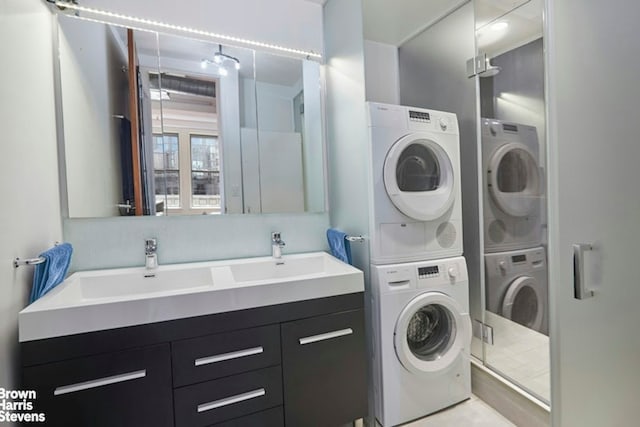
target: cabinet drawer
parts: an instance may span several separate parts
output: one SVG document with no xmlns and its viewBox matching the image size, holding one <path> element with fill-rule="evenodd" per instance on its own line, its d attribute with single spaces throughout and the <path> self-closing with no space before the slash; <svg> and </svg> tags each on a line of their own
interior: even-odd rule
<svg viewBox="0 0 640 427">
<path fill-rule="evenodd" d="M 218 424 L 211 427 L 284 427 L 284 418 L 283 409 L 280 405 L 280 407 L 273 408 L 262 412 L 235 419 Z"/>
<path fill-rule="evenodd" d="M 285 421 L 287 426 L 324 427 L 342 425 L 367 415 L 366 348 L 364 330 L 364 310 L 356 310 L 281 324 L 282 342 L 282 357 Z"/>
<path fill-rule="evenodd" d="M 34 401 L 34 412 L 45 412 L 47 425 L 82 426 L 171 426 L 173 422 L 173 409 L 169 344 L 164 344 L 146 348 L 75 359 L 27 368 L 23 371 L 23 389 L 36 390 L 38 399 Z"/>
<path fill-rule="evenodd" d="M 174 399 L 177 427 L 186 426 L 207 426 L 240 417 L 274 407 L 282 405 L 282 385 L 281 381 L 282 371 L 280 366 L 268 368 L 175 389 L 174 394 Z"/>
<path fill-rule="evenodd" d="M 178 387 L 223 377 L 243 372 L 280 364 L 280 339 L 279 325 L 272 325 L 261 327 L 173 342 L 172 346 L 173 362 L 174 386 Z"/>
</svg>

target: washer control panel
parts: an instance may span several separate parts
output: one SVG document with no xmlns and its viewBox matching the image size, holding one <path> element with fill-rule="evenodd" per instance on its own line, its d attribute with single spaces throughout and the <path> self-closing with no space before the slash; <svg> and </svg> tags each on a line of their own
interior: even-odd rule
<svg viewBox="0 0 640 427">
<path fill-rule="evenodd" d="M 372 265 L 372 277 L 373 283 L 379 283 L 381 293 L 397 292 L 412 289 L 421 289 L 435 288 L 439 286 L 449 287 L 453 285 L 457 285 L 468 282 L 468 275 L 466 267 L 466 261 L 462 256 L 452 258 L 428 261 L 406 263 L 387 265 Z"/>
<path fill-rule="evenodd" d="M 438 277 L 439 275 L 439 268 L 436 264 L 435 266 L 422 267 L 418 267 L 418 278 L 421 279 L 429 278 L 434 277 Z"/>
</svg>

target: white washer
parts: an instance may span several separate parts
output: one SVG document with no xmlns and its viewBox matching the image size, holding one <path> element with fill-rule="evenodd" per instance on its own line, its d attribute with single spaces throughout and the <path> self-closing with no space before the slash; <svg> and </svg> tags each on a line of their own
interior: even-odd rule
<svg viewBox="0 0 640 427">
<path fill-rule="evenodd" d="M 528 249 L 496 253 L 485 255 L 486 293 L 486 306 L 487 310 L 534 330 L 548 335 L 548 277 L 545 248 L 541 247 Z"/>
<path fill-rule="evenodd" d="M 372 265 L 372 309 L 374 313 L 373 354 L 375 406 L 376 419 L 384 426 L 395 426 L 427 415 L 467 399 L 471 395 L 470 362 L 471 325 L 469 314 L 467 268 L 463 256 L 449 259 L 381 266 Z"/>
<path fill-rule="evenodd" d="M 383 264 L 443 258 L 462 254 L 462 221 L 460 183 L 459 134 L 456 114 L 380 103 L 368 103 L 368 113 L 371 156 L 370 187 L 373 206 L 370 222 L 371 242 L 371 263 Z"/>
<path fill-rule="evenodd" d="M 534 247 L 542 243 L 541 215 L 544 190 L 543 175 L 539 160 L 539 145 L 536 127 L 515 123 L 505 122 L 493 119 L 482 119 L 482 151 L 484 178 L 484 240 L 485 252 L 494 252 Z"/>
</svg>

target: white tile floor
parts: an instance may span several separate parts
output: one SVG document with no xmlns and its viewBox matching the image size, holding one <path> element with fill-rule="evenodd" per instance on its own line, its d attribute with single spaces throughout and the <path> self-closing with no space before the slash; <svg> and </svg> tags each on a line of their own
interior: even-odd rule
<svg viewBox="0 0 640 427">
<path fill-rule="evenodd" d="M 455 406 L 429 416 L 404 425 L 402 427 L 514 427 L 515 425 L 474 395 L 470 399 Z"/>
<path fill-rule="evenodd" d="M 550 373 L 549 350 L 549 340 L 547 336 L 513 322 L 490 312 L 486 312 L 485 322 L 493 327 L 494 345 L 486 345 L 486 364 L 493 369 L 503 374 L 519 385 L 548 403 L 550 399 Z M 474 338 L 475 342 L 472 347 L 474 354 L 481 354 L 480 341 Z"/>
</svg>

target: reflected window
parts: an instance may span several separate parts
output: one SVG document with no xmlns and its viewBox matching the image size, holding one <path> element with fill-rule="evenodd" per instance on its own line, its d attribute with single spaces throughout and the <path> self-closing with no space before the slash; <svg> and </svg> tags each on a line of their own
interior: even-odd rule
<svg viewBox="0 0 640 427">
<path fill-rule="evenodd" d="M 179 142 L 177 134 L 153 134 L 154 163 L 154 171 L 156 204 L 165 201 L 166 194 L 166 203 L 168 208 L 180 208 L 180 190 L 179 167 Z"/>
<path fill-rule="evenodd" d="M 217 137 L 209 136 L 191 135 L 190 139 L 191 145 L 191 205 L 195 208 L 209 208 L 220 209 L 220 154 L 218 141 Z"/>
</svg>

